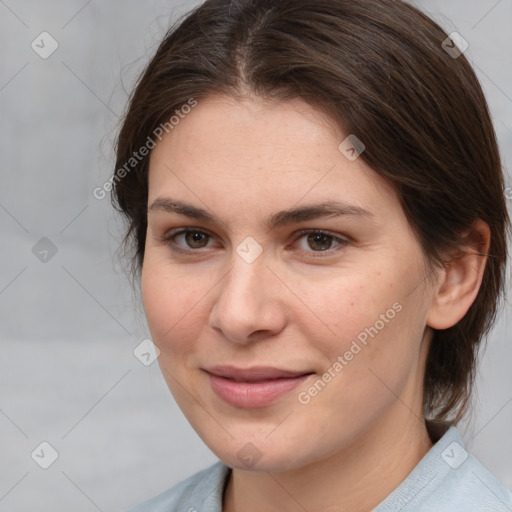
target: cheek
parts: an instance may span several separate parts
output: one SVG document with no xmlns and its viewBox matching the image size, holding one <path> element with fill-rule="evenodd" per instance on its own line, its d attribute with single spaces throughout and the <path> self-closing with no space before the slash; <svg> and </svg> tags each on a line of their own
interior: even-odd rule
<svg viewBox="0 0 512 512">
<path fill-rule="evenodd" d="M 201 281 L 195 280 L 191 281 L 184 272 L 180 272 L 160 263 L 155 257 L 148 256 L 143 267 L 141 279 L 142 296 L 148 325 L 154 342 L 159 348 L 164 356 L 169 353 L 176 354 L 186 349 L 190 350 L 191 346 L 190 340 L 196 339 L 196 332 L 203 326 L 197 318 L 201 311 L 201 299 L 207 292 L 207 285 L 203 286 Z"/>
<path fill-rule="evenodd" d="M 338 361 L 338 355 L 344 359 L 343 365 L 361 369 L 373 368 L 389 373 L 389 368 L 397 369 L 411 365 L 418 352 L 423 330 L 423 315 L 424 305 L 420 291 L 411 294 L 419 279 L 418 268 L 405 265 L 401 267 L 382 268 L 341 277 L 335 281 L 331 280 L 321 286 L 317 283 L 315 288 L 310 287 L 307 283 L 303 284 L 300 293 L 307 308 L 303 308 L 307 315 L 300 320 L 305 336 L 322 356 L 323 364 L 328 368 Z M 354 372 L 351 378 L 368 378 Z M 307 317 L 313 321 L 306 321 Z"/>
<path fill-rule="evenodd" d="M 336 354 L 349 350 L 352 341 L 358 339 L 363 343 L 374 331 L 373 326 L 377 321 L 377 331 L 383 331 L 393 319 L 398 315 L 393 306 L 397 299 L 397 295 L 394 284 L 389 279 L 366 274 L 352 273 L 352 276 L 342 275 L 335 279 L 331 278 L 321 283 L 311 283 L 303 279 L 297 294 L 301 299 L 302 316 L 297 310 L 296 318 L 309 333 L 315 339 L 329 352 L 334 350 Z"/>
<path fill-rule="evenodd" d="M 411 376 L 416 374 L 421 337 L 421 302 L 397 293 L 396 288 L 373 280 L 372 286 L 367 288 L 344 286 L 342 293 L 330 289 L 322 311 L 322 318 L 336 334 L 328 331 L 328 336 L 322 336 L 326 329 L 320 331 L 308 326 L 305 334 L 309 348 L 316 351 L 315 361 L 322 361 L 321 367 L 317 370 L 324 384 L 316 382 L 300 390 L 304 393 L 299 396 L 300 403 L 304 404 L 302 421 L 309 422 L 315 417 L 322 418 L 321 423 L 352 425 L 355 432 L 377 419 L 386 408 L 396 401 L 396 396 L 402 396 Z M 323 435 L 334 443 L 338 442 L 339 432 L 326 428 Z M 413 402 L 407 397 L 406 402 Z"/>
</svg>

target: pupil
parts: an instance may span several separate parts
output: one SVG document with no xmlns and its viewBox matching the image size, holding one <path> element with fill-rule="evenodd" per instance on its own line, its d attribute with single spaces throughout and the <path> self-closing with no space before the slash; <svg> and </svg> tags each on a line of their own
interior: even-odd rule
<svg viewBox="0 0 512 512">
<path fill-rule="evenodd" d="M 188 245 L 201 244 L 203 237 L 204 239 L 204 234 L 197 232 L 189 232 L 187 235 L 188 240 L 186 241 L 190 242 L 192 242 Z"/>
<path fill-rule="evenodd" d="M 312 244 L 319 244 L 324 246 L 320 248 L 320 250 L 324 250 L 329 249 L 330 244 L 329 241 L 327 241 L 330 237 L 327 236 L 322 234 L 313 234 L 308 237 L 309 241 L 314 243 Z M 323 241 L 324 243 L 321 242 Z"/>
</svg>

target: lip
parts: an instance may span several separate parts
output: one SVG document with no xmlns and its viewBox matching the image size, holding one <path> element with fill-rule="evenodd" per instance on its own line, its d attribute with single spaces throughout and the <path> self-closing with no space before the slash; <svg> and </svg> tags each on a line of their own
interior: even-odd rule
<svg viewBox="0 0 512 512">
<path fill-rule="evenodd" d="M 254 367 L 247 369 L 243 369 L 230 366 L 216 366 L 205 370 L 208 374 L 213 391 L 225 402 L 235 407 L 249 408 L 262 407 L 270 404 L 291 391 L 310 376 L 313 372 L 290 371 L 272 367 Z"/>
</svg>

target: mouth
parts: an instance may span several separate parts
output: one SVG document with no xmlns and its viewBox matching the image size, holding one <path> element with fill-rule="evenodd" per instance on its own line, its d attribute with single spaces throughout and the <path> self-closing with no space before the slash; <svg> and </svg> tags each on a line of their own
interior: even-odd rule
<svg viewBox="0 0 512 512">
<path fill-rule="evenodd" d="M 272 367 L 256 367 L 244 369 L 227 366 L 218 366 L 205 370 L 209 377 L 211 386 L 216 395 L 225 402 L 234 407 L 248 408 L 263 407 L 268 405 L 292 391 L 296 387 L 310 377 L 315 372 L 286 370 Z"/>
</svg>

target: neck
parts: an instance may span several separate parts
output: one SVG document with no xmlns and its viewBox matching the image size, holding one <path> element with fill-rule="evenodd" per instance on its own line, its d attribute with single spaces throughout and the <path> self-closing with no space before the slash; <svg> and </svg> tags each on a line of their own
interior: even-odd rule
<svg viewBox="0 0 512 512">
<path fill-rule="evenodd" d="M 289 471 L 278 473 L 247 471 L 234 468 L 225 489 L 223 503 L 223 512 L 257 512 L 264 510 L 271 512 L 295 512 L 307 510 L 318 510 L 368 512 L 377 506 L 403 481 L 430 449 L 432 445 L 425 423 L 398 401 L 394 406 L 398 409 L 393 411 L 361 436 L 346 449 L 342 450 L 327 458 Z M 397 411 L 401 421 L 397 421 Z"/>
</svg>

